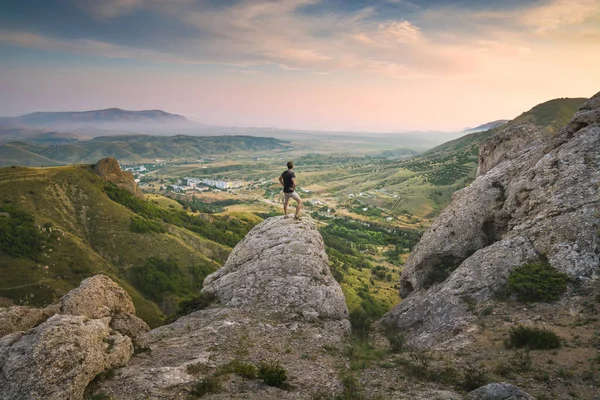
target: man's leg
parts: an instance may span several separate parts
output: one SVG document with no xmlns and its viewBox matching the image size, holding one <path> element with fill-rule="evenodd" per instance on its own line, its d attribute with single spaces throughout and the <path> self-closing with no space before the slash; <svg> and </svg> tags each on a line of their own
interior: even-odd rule
<svg viewBox="0 0 600 400">
<path fill-rule="evenodd" d="M 303 202 L 302 201 L 298 195 L 297 196 L 296 194 L 295 199 L 297 203 L 296 207 L 295 218 L 298 219 L 300 215 L 300 212 L 303 206 L 302 207 Z"/>
<path fill-rule="evenodd" d="M 284 216 L 287 217 L 287 209 L 289 201 L 289 197 L 288 197 L 284 195 L 285 199 L 284 200 L 284 206 L 283 204 L 284 212 Z"/>
</svg>

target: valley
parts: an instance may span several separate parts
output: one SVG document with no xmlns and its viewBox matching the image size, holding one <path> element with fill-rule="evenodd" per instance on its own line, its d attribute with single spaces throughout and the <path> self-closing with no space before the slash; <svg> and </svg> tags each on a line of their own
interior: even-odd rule
<svg viewBox="0 0 600 400">
<path fill-rule="evenodd" d="M 2 145 L 33 149 L 59 163 L 115 155 L 124 171 L 130 171 L 147 199 L 141 201 L 122 189 L 113 188 L 93 173 L 88 164 L 46 168 L 7 167 L 0 170 L 0 206 L 3 212 L 25 212 L 40 232 L 45 250 L 35 258 L 3 253 L 0 257 L 0 268 L 7 278 L 0 281 L 0 298 L 9 303 L 39 305 L 48 304 L 74 286 L 84 277 L 101 272 L 108 274 L 125 286 L 133 297 L 140 315 L 153 326 L 178 313 L 183 303 L 193 301 L 206 275 L 222 266 L 232 248 L 255 225 L 267 217 L 282 214 L 282 193 L 276 178 L 284 171 L 287 160 L 293 160 L 299 184 L 298 191 L 304 201 L 304 216 L 316 220 L 324 239 L 332 273 L 343 289 L 350 311 L 365 315 L 370 320 L 376 320 L 400 301 L 398 282 L 406 258 L 423 233 L 450 202 L 454 192 L 468 185 L 475 178 L 479 143 L 505 127 L 526 121 L 541 121 L 539 127 L 552 133 L 560 116 L 580 104 L 579 98 L 545 103 L 507 123 L 483 132 L 470 133 L 426 151 L 418 150 L 425 142 L 402 136 L 359 137 L 333 136 L 317 137 L 306 135 L 294 140 L 244 136 L 199 137 L 135 135 L 97 138 L 92 140 L 49 146 L 32 143 Z M 21 157 L 19 152 L 12 152 L 12 157 Z"/>
</svg>

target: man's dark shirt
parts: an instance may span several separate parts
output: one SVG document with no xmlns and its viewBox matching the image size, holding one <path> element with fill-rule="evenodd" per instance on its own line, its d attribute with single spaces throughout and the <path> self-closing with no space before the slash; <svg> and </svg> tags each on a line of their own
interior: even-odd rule
<svg viewBox="0 0 600 400">
<path fill-rule="evenodd" d="M 283 191 L 286 193 L 290 193 L 294 192 L 293 184 L 292 179 L 295 178 L 295 174 L 293 170 L 287 170 L 283 172 L 281 176 L 283 177 L 284 187 Z"/>
</svg>

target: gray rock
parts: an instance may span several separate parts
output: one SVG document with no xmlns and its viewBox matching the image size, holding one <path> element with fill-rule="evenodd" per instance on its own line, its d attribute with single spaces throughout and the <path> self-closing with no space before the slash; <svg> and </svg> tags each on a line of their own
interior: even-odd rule
<svg viewBox="0 0 600 400">
<path fill-rule="evenodd" d="M 538 131 L 533 125 L 521 125 L 503 130 L 481 145 L 478 176 L 470 186 L 455 193 L 451 204 L 429 228 L 408 259 L 400 281 L 400 295 L 406 298 L 394 309 L 384 316 L 383 321 L 405 331 L 411 344 L 436 347 L 464 340 L 461 336 L 473 319 L 462 300 L 467 296 L 483 301 L 488 300 L 506 281 L 510 272 L 514 267 L 528 262 L 547 259 L 553 266 L 577 280 L 587 280 L 600 275 L 600 243 L 598 234 L 600 201 L 600 92 L 581 107 L 571 122 L 554 137 Z"/>
<path fill-rule="evenodd" d="M 531 396 L 517 387 L 507 383 L 491 383 L 468 393 L 465 400 L 536 400 Z"/>
<path fill-rule="evenodd" d="M 454 392 L 443 390 L 427 390 L 423 391 L 407 394 L 409 395 L 403 395 L 399 397 L 393 397 L 394 400 L 398 399 L 407 400 L 461 400 L 464 398 L 462 396 Z"/>
<path fill-rule="evenodd" d="M 0 400 L 25 399 L 83 399 L 84 390 L 96 375 L 108 369 L 125 365 L 134 351 L 130 339 L 112 331 L 108 325 L 108 319 L 90 319 L 84 316 L 56 315 L 27 333 L 15 333 L 3 337 L 0 342 Z"/>
<path fill-rule="evenodd" d="M 149 326 L 142 320 L 134 315 L 127 313 L 118 313 L 111 319 L 110 323 L 110 327 L 123 335 L 135 338 L 144 333 L 150 330 Z"/>
<path fill-rule="evenodd" d="M 223 267 L 205 279 L 202 292 L 215 295 L 221 304 L 231 307 L 247 307 L 258 308 L 275 314 L 279 313 L 292 318 L 298 316 L 311 320 L 316 318 L 329 319 L 345 319 L 349 316 L 342 289 L 331 274 L 322 238 L 312 220 L 307 217 L 298 220 L 275 217 L 266 220 L 251 230 L 248 234 L 234 249 Z"/>
<path fill-rule="evenodd" d="M 83 281 L 78 288 L 72 290 L 60 300 L 60 306 L 61 314 L 78 315 L 82 315 L 91 318 L 101 318 L 110 316 L 120 313 L 124 313 L 135 314 L 135 309 L 131 297 L 122 288 L 109 278 L 103 275 L 97 275 Z"/>
<path fill-rule="evenodd" d="M 5 308 L 0 308 L 0 337 L 19 331 L 25 331 L 40 324 L 59 311 L 59 308 L 56 304 L 42 309 L 35 308 L 24 306 L 16 306 Z"/>
<path fill-rule="evenodd" d="M 314 224 L 307 216 L 299 221 L 281 218 L 271 218 L 256 227 L 236 246 L 223 268 L 206 278 L 203 291 L 215 295 L 220 304 L 180 318 L 174 323 L 157 328 L 137 337 L 135 344 L 145 351 L 133 356 L 129 365 L 116 371 L 115 376 L 106 380 L 95 382 L 89 388 L 90 394 L 107 394 L 118 400 L 167 399 L 183 399 L 189 397 L 189 391 L 200 378 L 214 374 L 218 368 L 234 360 L 256 365 L 261 361 L 276 361 L 286 370 L 294 390 L 285 390 L 267 386 L 254 379 L 243 379 L 233 373 L 222 376 L 223 393 L 207 396 L 216 399 L 297 399 L 310 398 L 317 393 L 334 393 L 341 390 L 338 371 L 339 357 L 322 349 L 342 349 L 346 342 L 350 329 L 344 297 L 339 284 L 331 277 L 322 239 Z"/>
<path fill-rule="evenodd" d="M 0 218 L 9 218 L 11 217 L 9 213 L 5 212 L 0 212 Z"/>
</svg>

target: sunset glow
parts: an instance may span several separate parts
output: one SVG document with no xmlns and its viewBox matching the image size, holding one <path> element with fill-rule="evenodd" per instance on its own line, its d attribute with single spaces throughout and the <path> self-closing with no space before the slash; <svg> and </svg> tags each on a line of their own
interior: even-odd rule
<svg viewBox="0 0 600 400">
<path fill-rule="evenodd" d="M 35 111 L 63 111 L 118 107 L 128 109 L 163 109 L 203 123 L 221 125 L 357 131 L 456 130 L 497 119 L 509 119 L 543 101 L 558 97 L 589 97 L 600 89 L 600 0 L 501 1 L 307 0 L 262 0 L 23 0 L 3 3 L 0 24 L 0 116 L 13 116 Z"/>
</svg>

